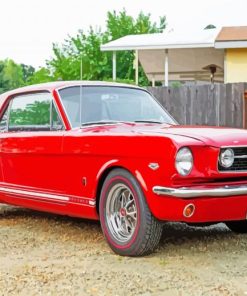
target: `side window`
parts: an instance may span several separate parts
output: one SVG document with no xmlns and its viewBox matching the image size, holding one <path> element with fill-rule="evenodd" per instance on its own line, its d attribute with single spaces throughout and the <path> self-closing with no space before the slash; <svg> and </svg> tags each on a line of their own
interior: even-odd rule
<svg viewBox="0 0 247 296">
<path fill-rule="evenodd" d="M 7 129 L 7 125 L 8 113 L 9 107 L 7 107 L 1 118 L 0 123 L 0 132 L 6 131 Z"/>
<path fill-rule="evenodd" d="M 78 86 L 74 86 L 76 87 L 71 87 L 65 88 L 59 91 L 60 97 L 61 95 L 62 102 L 67 114 L 68 114 L 69 119 L 72 126 L 73 127 L 81 126 L 80 125 L 80 87 Z"/>
<path fill-rule="evenodd" d="M 10 105 L 9 117 L 8 128 L 10 131 L 19 130 L 50 130 L 50 117 L 51 97 L 49 93 L 41 93 L 39 94 L 31 94 L 14 97 Z"/>
<path fill-rule="evenodd" d="M 17 96 L 13 98 L 10 102 L 8 109 L 3 115 L 0 121 L 0 131 L 8 130 L 11 131 L 40 131 L 59 130 L 63 130 L 63 125 L 62 121 L 52 100 L 52 96 L 48 93 L 37 93 L 35 94 L 29 94 Z"/>
<path fill-rule="evenodd" d="M 52 104 L 52 112 L 51 117 L 52 115 L 51 122 L 51 129 L 54 130 L 62 130 L 64 129 L 62 121 L 54 104 L 53 102 Z"/>
</svg>

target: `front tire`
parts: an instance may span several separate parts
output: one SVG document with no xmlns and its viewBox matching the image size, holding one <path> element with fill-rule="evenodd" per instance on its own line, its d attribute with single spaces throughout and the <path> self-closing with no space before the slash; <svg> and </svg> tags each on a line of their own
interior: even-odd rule
<svg viewBox="0 0 247 296">
<path fill-rule="evenodd" d="M 162 232 L 162 225 L 152 214 L 149 209 L 142 191 L 136 179 L 127 171 L 123 169 L 115 169 L 108 175 L 103 185 L 100 198 L 99 210 L 101 226 L 105 237 L 109 245 L 114 252 L 120 255 L 127 256 L 141 256 L 149 254 L 158 246 Z"/>
<path fill-rule="evenodd" d="M 242 220 L 238 221 L 231 221 L 225 222 L 225 223 L 230 230 L 237 233 L 247 233 L 247 220 Z"/>
</svg>

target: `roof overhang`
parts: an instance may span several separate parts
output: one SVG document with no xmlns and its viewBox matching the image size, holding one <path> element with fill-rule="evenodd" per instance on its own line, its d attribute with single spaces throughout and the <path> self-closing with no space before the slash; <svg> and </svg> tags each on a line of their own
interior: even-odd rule
<svg viewBox="0 0 247 296">
<path fill-rule="evenodd" d="M 128 35 L 118 39 L 105 44 L 101 46 L 101 51 L 113 51 L 136 50 L 148 50 L 163 49 L 167 49 L 200 48 L 207 48 L 214 47 L 215 39 L 219 32 L 219 29 L 211 29 L 209 30 L 196 31 L 188 35 L 184 32 L 177 32 L 171 31 L 163 33 L 145 34 L 132 35 Z"/>
<path fill-rule="evenodd" d="M 101 48 L 102 51 L 115 51 L 134 50 L 147 50 L 166 49 L 170 49 L 197 48 L 207 48 L 214 47 L 214 43 L 210 44 L 197 43 L 197 44 L 174 44 L 154 45 L 145 45 L 137 46 L 133 45 L 123 46 L 125 45 L 120 46 L 116 46 L 108 44 L 107 46 L 102 45 Z"/>
<path fill-rule="evenodd" d="M 215 44 L 215 48 L 219 49 L 236 48 L 247 48 L 247 40 L 245 41 L 216 41 Z"/>
</svg>

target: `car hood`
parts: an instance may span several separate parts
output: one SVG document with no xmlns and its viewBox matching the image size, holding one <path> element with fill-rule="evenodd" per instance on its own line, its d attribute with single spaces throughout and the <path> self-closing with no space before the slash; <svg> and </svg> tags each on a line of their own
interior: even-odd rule
<svg viewBox="0 0 247 296">
<path fill-rule="evenodd" d="M 184 126 L 171 126 L 167 127 L 167 126 L 163 127 L 155 125 L 157 126 L 142 127 L 142 132 L 145 133 L 149 132 L 154 133 L 166 135 L 174 135 L 181 136 L 197 140 L 202 142 L 207 145 L 212 146 L 218 147 L 225 146 L 247 146 L 247 130 L 230 128 L 214 127 L 210 127 L 198 126 L 194 127 Z"/>
<path fill-rule="evenodd" d="M 172 138 L 174 137 L 174 141 L 178 140 L 178 136 L 180 140 L 184 138 L 188 143 L 188 140 L 199 141 L 205 145 L 217 147 L 228 146 L 247 146 L 247 130 L 241 129 L 218 127 L 194 126 L 186 126 L 178 125 L 172 126 L 165 124 L 137 123 L 127 123 L 122 122 L 122 123 L 106 125 L 84 127 L 81 131 L 95 134 L 101 132 L 108 134 L 115 135 L 117 134 L 126 136 L 131 134 L 134 135 L 157 135 Z"/>
</svg>

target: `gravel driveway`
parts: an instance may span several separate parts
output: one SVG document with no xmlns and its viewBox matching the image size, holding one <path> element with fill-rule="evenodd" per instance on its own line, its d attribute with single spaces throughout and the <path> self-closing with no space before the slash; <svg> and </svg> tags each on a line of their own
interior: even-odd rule
<svg viewBox="0 0 247 296">
<path fill-rule="evenodd" d="M 36 295 L 117 295 L 190 295 L 247 295 L 247 235 L 237 235 L 232 233 L 222 224 L 204 228 L 195 228 L 177 223 L 165 223 L 163 236 L 158 250 L 153 254 L 147 257 L 139 258 L 120 257 L 112 253 L 104 240 L 99 223 L 72 218 L 40 213 L 23 209 L 0 206 L 0 295 L 23 295 L 27 296 Z"/>
</svg>

